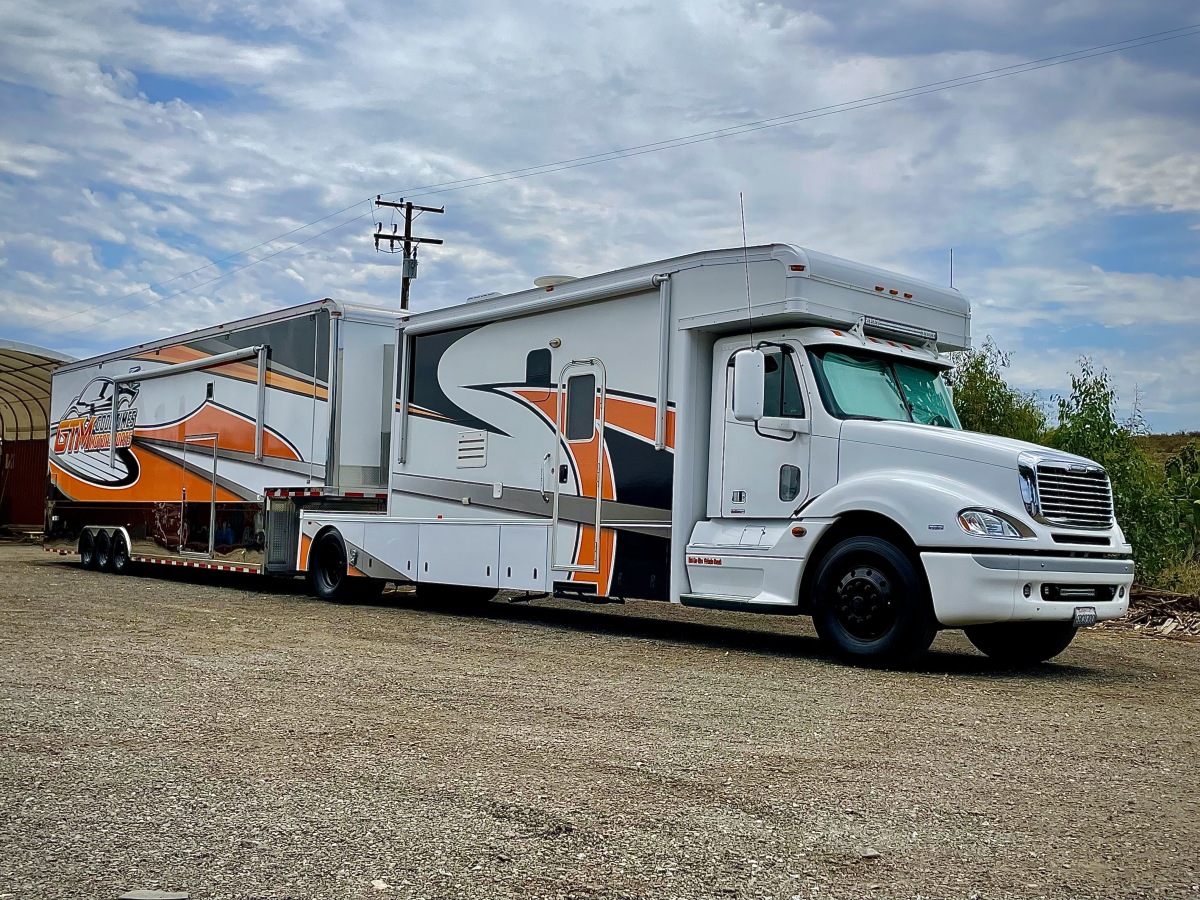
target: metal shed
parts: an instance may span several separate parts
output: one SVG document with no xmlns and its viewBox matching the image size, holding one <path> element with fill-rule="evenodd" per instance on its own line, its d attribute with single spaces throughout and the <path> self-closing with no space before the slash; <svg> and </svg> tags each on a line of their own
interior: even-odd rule
<svg viewBox="0 0 1200 900">
<path fill-rule="evenodd" d="M 43 517 L 47 463 L 51 374 L 62 363 L 72 361 L 72 357 L 48 349 L 13 341 L 0 340 L 0 526 L 22 526 L 40 529 Z"/>
</svg>

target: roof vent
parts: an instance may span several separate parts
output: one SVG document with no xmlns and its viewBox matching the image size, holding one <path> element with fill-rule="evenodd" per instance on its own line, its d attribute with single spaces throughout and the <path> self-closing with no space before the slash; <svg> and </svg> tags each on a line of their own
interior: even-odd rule
<svg viewBox="0 0 1200 900">
<path fill-rule="evenodd" d="M 567 275 L 543 275 L 534 279 L 534 286 L 538 288 L 553 289 L 554 286 L 564 284 L 578 280 L 578 277 Z"/>
</svg>

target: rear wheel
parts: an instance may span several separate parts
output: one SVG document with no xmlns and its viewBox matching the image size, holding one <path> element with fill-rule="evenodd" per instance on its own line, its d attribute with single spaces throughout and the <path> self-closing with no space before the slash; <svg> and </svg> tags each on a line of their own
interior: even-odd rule
<svg viewBox="0 0 1200 900">
<path fill-rule="evenodd" d="M 112 544 L 111 540 L 106 532 L 101 531 L 96 534 L 94 542 L 95 554 L 95 568 L 101 571 L 110 571 L 112 563 Z"/>
<path fill-rule="evenodd" d="M 976 648 L 998 663 L 1010 666 L 1029 666 L 1044 662 L 1058 655 L 1066 649 L 1075 637 L 1077 629 L 1068 622 L 1020 622 L 969 626 L 964 629 L 967 637 Z"/>
<path fill-rule="evenodd" d="M 132 568 L 132 562 L 130 558 L 130 550 L 124 534 L 117 531 L 112 538 L 110 555 L 112 571 L 117 574 L 127 574 Z"/>
<path fill-rule="evenodd" d="M 86 569 L 94 570 L 96 566 L 95 541 L 93 533 L 89 531 L 84 531 L 80 536 L 78 545 L 78 549 L 81 565 Z"/>
<path fill-rule="evenodd" d="M 915 566 L 906 554 L 888 541 L 877 537 L 856 537 L 845 540 L 834 546 L 819 564 L 814 581 L 814 624 L 822 640 L 844 661 L 868 665 L 904 665 L 912 662 L 928 649 L 936 633 L 936 625 L 926 587 Z"/>
<path fill-rule="evenodd" d="M 310 552 L 309 575 L 313 592 L 318 598 L 326 601 L 340 603 L 361 602 L 378 597 L 384 586 L 384 581 L 349 575 L 348 558 L 344 542 L 339 533 L 332 529 L 321 534 L 316 540 Z"/>
</svg>

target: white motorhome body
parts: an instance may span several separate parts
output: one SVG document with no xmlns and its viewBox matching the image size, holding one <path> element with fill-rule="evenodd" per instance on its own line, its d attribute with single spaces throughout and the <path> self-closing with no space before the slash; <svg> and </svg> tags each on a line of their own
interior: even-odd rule
<svg viewBox="0 0 1200 900">
<path fill-rule="evenodd" d="M 1104 472 L 1089 461 L 1010 441 L 960 431 L 942 379 L 943 353 L 970 346 L 969 304 L 957 291 L 786 244 L 695 254 L 408 317 L 400 324 L 395 434 L 387 515 L 305 511 L 297 564 L 312 573 L 318 594 L 335 599 L 380 581 L 566 594 L 588 598 L 655 599 L 701 606 L 814 614 L 820 632 L 845 655 L 896 660 L 925 649 L 936 627 L 967 627 L 974 641 L 993 654 L 1043 659 L 1066 646 L 1077 625 L 1124 614 L 1132 577 L 1130 550 L 1113 518 L 1111 492 Z"/>
<path fill-rule="evenodd" d="M 301 508 L 333 508 L 383 511 L 388 490 L 397 313 L 327 299 L 63 365 L 53 375 L 45 549 L 81 553 L 87 565 L 117 566 L 140 561 L 280 574 L 295 573 L 299 513 Z"/>
</svg>

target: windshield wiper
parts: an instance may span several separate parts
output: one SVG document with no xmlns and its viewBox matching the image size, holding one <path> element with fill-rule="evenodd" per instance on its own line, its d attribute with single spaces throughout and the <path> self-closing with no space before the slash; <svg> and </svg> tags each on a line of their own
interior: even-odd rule
<svg viewBox="0 0 1200 900">
<path fill-rule="evenodd" d="M 863 414 L 844 414 L 842 418 L 847 419 L 871 421 L 896 421 L 894 420 L 890 420 L 883 417 Z"/>
</svg>

